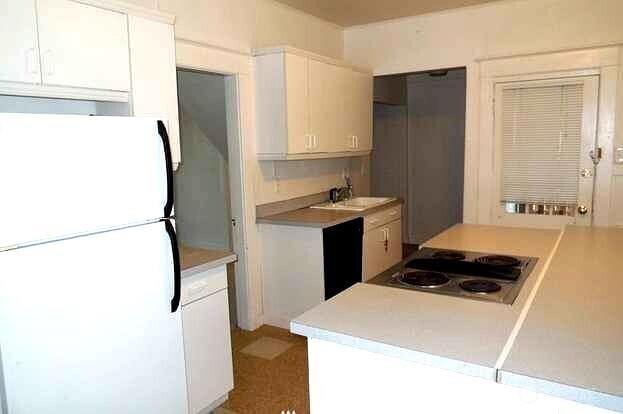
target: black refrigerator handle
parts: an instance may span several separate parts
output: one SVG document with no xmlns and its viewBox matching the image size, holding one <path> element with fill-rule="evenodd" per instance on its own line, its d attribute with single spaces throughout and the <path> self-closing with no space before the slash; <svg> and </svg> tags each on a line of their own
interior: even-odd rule
<svg viewBox="0 0 623 414">
<path fill-rule="evenodd" d="M 181 296 L 181 276 L 180 257 L 176 234 L 175 230 L 170 220 L 164 218 L 165 228 L 167 233 L 169 237 L 171 244 L 172 253 L 174 269 L 174 295 L 171 301 L 171 312 L 174 313 L 178 310 L 180 304 Z"/>
<path fill-rule="evenodd" d="M 173 180 L 173 166 L 171 149 L 167 131 L 163 121 L 157 120 L 157 126 L 158 132 L 162 140 L 164 151 L 166 167 L 167 189 L 167 200 L 164 209 L 164 217 L 168 219 L 171 215 L 174 203 Z"/>
</svg>

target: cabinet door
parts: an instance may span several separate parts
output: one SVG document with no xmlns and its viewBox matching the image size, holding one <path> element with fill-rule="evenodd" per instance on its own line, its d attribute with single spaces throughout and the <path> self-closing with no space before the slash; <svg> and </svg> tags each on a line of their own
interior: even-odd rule
<svg viewBox="0 0 623 414">
<path fill-rule="evenodd" d="M 40 48 L 42 64 L 42 78 L 44 84 L 122 91 L 128 91 L 130 87 L 130 72 L 128 46 L 127 19 L 124 14 L 110 11 L 67 0 L 37 0 Z"/>
<path fill-rule="evenodd" d="M 350 77 L 353 100 L 351 109 L 353 134 L 356 138 L 356 151 L 367 151 L 372 149 L 372 131 L 373 109 L 373 80 L 371 75 L 358 72 L 352 71 Z"/>
<path fill-rule="evenodd" d="M 364 234 L 363 271 L 363 280 L 366 281 L 402 261 L 402 231 L 401 220 L 399 219 L 371 230 Z"/>
<path fill-rule="evenodd" d="M 334 97 L 339 104 L 339 115 L 336 138 L 336 150 L 339 152 L 356 151 L 356 139 L 355 141 L 356 129 L 354 127 L 356 115 L 355 111 L 357 99 L 353 77 L 351 69 L 342 67 L 340 70 L 340 83 L 336 88 Z"/>
<path fill-rule="evenodd" d="M 314 135 L 315 139 L 313 152 L 335 152 L 340 151 L 342 138 L 344 134 L 344 122 L 342 118 L 343 111 L 342 102 L 342 93 L 344 86 L 343 68 L 311 59 L 309 59 L 309 89 L 310 121 L 310 133 Z"/>
<path fill-rule="evenodd" d="M 364 247 L 363 256 L 363 280 L 366 281 L 381 273 L 385 269 L 384 267 L 386 262 L 385 241 L 385 227 L 381 226 L 365 233 L 363 237 L 363 243 Z"/>
<path fill-rule="evenodd" d="M 181 159 L 177 87 L 174 32 L 173 26 L 168 24 L 133 16 L 128 16 L 129 30 L 132 85 L 132 93 L 133 115 L 138 116 L 154 116 L 168 121 L 168 133 L 172 152 L 173 164 L 179 164 Z"/>
<path fill-rule="evenodd" d="M 401 220 L 395 220 L 385 226 L 387 234 L 386 235 L 388 240 L 384 267 L 387 269 L 399 263 L 402 259 L 402 224 Z"/>
<path fill-rule="evenodd" d="M 304 153 L 313 151 L 313 147 L 309 129 L 309 111 L 308 58 L 290 54 L 285 54 L 285 79 L 287 126 L 288 152 L 290 154 Z"/>
<path fill-rule="evenodd" d="M 32 83 L 41 83 L 41 78 L 39 64 L 39 54 L 37 36 L 37 28 L 35 6 L 35 0 L 1 0 L 0 6 L 0 81 L 10 81 Z"/>
<path fill-rule="evenodd" d="M 233 389 L 233 374 L 228 301 L 226 288 L 216 293 L 182 307 L 183 330 L 186 364 L 190 414 L 196 414 Z"/>
</svg>

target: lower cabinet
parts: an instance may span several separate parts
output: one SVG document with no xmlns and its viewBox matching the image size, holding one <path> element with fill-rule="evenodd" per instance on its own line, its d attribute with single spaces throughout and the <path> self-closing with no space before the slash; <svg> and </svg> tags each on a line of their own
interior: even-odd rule
<svg viewBox="0 0 623 414">
<path fill-rule="evenodd" d="M 214 409 L 226 399 L 229 391 L 233 390 L 233 372 L 226 268 L 223 266 L 218 268 L 199 273 L 182 280 L 182 314 L 189 407 L 189 414 L 195 414 Z"/>
<path fill-rule="evenodd" d="M 263 278 L 263 292 L 264 322 L 271 325 L 289 329 L 290 321 L 362 280 L 362 239 L 364 224 L 362 218 L 354 218 L 348 221 L 325 228 L 288 225 L 259 224 L 262 250 L 261 266 Z"/>
<path fill-rule="evenodd" d="M 368 280 L 398 263 L 402 260 L 402 230 L 401 217 L 389 222 L 385 222 L 379 221 L 378 226 L 368 228 L 364 234 L 363 239 L 363 282 Z M 400 206 L 396 207 L 399 211 Z"/>
</svg>

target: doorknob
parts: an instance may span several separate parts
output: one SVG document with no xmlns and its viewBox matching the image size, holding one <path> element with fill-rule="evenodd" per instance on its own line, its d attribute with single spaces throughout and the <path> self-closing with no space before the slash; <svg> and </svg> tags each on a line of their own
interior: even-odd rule
<svg viewBox="0 0 623 414">
<path fill-rule="evenodd" d="M 583 216 L 587 214 L 588 212 L 588 207 L 582 204 L 580 204 L 577 209 L 578 213 Z"/>
</svg>

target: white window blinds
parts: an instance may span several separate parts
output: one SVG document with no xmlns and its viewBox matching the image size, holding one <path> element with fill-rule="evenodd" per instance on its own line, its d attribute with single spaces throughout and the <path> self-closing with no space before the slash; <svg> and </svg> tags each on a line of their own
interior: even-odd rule
<svg viewBox="0 0 623 414">
<path fill-rule="evenodd" d="M 575 205 L 578 201 L 578 193 L 581 145 L 582 141 L 583 83 L 556 85 L 505 87 L 502 92 L 502 201 L 508 203 L 542 203 L 564 205 Z"/>
</svg>

